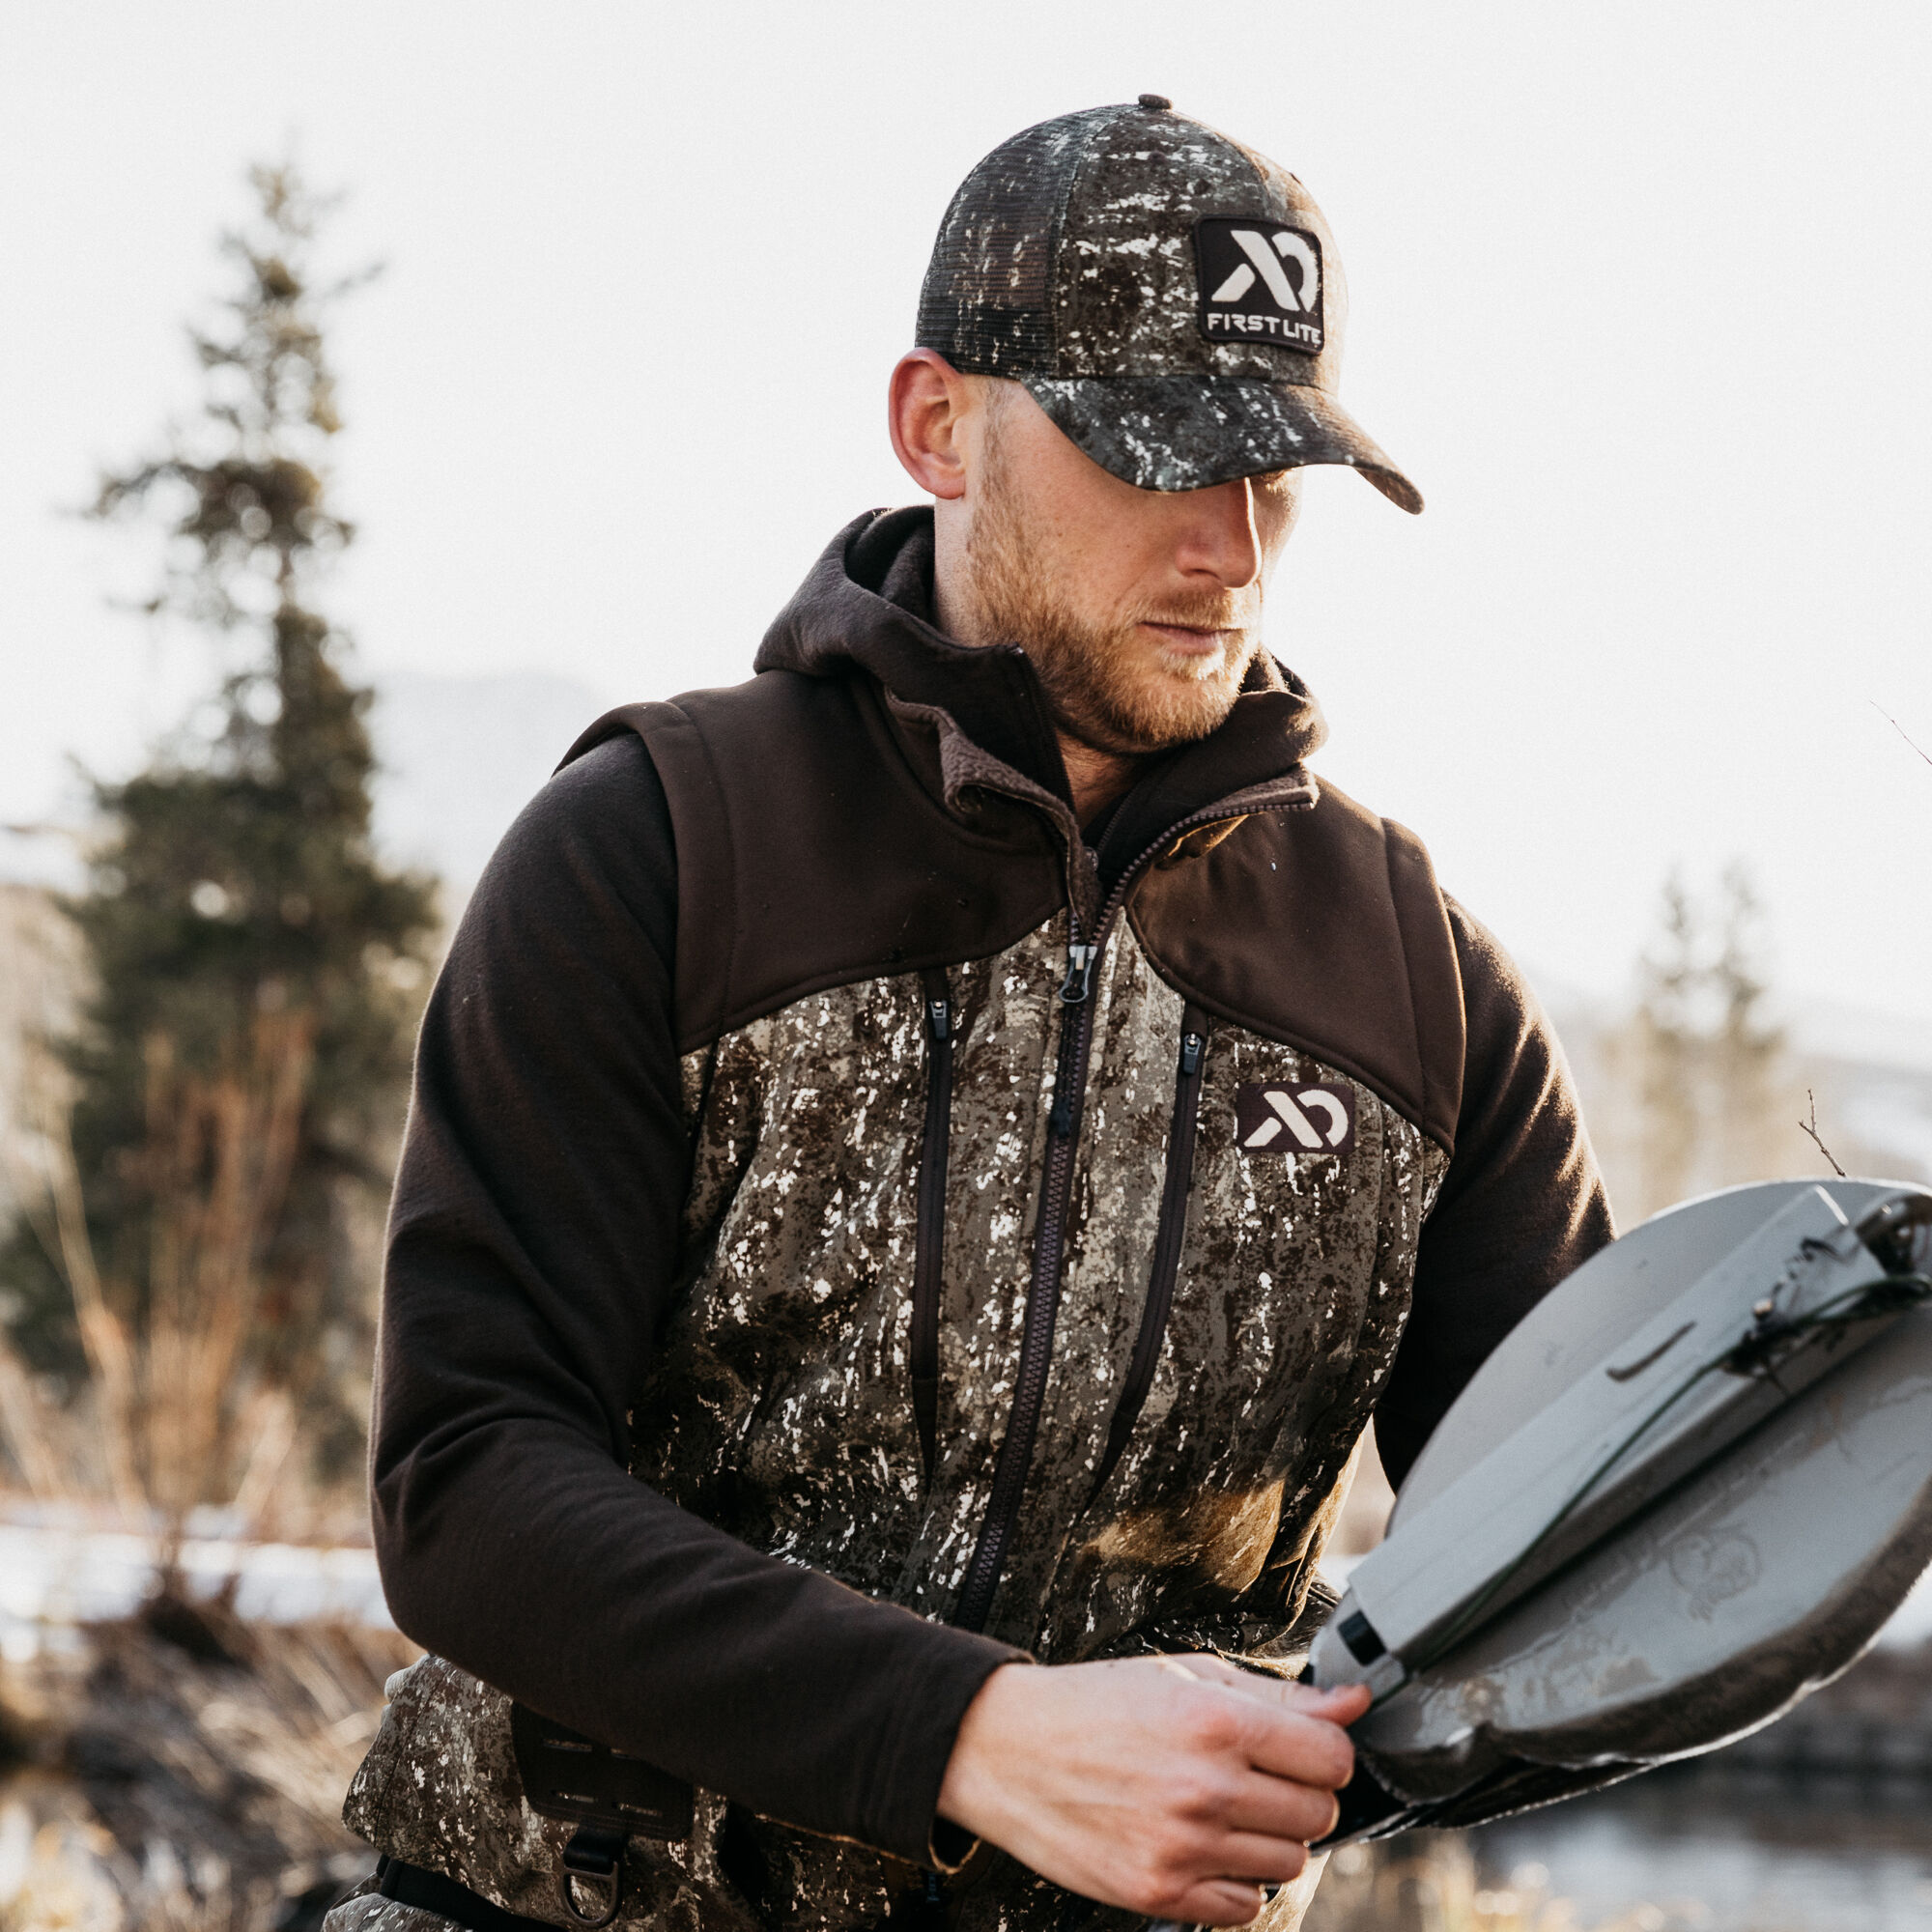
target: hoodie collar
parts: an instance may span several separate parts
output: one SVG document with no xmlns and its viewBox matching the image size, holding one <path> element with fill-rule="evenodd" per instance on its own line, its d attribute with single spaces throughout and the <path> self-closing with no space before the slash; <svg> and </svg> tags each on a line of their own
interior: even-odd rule
<svg viewBox="0 0 1932 1932">
<path fill-rule="evenodd" d="M 946 637 L 932 624 L 934 551 L 932 511 L 923 506 L 864 514 L 837 533 L 766 635 L 753 666 L 757 672 L 782 669 L 824 678 L 866 671 L 903 704 L 943 712 L 981 751 L 1064 801 L 1070 797 L 1048 707 L 1031 662 L 1019 645 L 964 646 Z M 1296 676 L 1262 654 L 1226 720 L 1212 734 L 1153 759 L 1107 822 L 1099 855 L 1103 875 L 1125 866 L 1173 827 L 1219 802 L 1289 780 L 1313 787 L 1302 762 L 1327 735 L 1319 704 Z"/>
<path fill-rule="evenodd" d="M 1018 646 L 966 647 L 948 638 L 933 625 L 934 539 L 932 512 L 923 506 L 862 514 L 835 536 L 765 636 L 753 670 L 788 669 L 822 678 L 863 669 L 903 702 L 946 712 L 972 742 L 1037 783 L 1065 799 L 1070 797 L 1048 708 L 1031 663 Z"/>
</svg>

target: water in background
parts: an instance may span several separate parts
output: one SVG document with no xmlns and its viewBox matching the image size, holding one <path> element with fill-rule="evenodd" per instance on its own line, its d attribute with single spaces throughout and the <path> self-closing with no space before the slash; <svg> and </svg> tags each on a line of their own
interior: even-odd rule
<svg viewBox="0 0 1932 1932">
<path fill-rule="evenodd" d="M 1932 1787 L 1911 1780 L 1742 1778 L 1696 1771 L 1664 1771 L 1590 1797 L 1485 1827 L 1469 1834 L 1480 1887 L 1499 1892 L 1520 1875 L 1571 1906 L 1572 1923 L 1586 1928 L 1611 1923 L 1643 1932 L 1932 1932 Z"/>
</svg>

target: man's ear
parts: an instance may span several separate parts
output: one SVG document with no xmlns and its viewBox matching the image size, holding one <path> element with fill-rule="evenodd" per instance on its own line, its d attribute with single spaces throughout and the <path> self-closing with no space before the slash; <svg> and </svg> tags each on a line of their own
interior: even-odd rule
<svg viewBox="0 0 1932 1932">
<path fill-rule="evenodd" d="M 979 404 L 967 380 L 933 350 L 922 348 L 908 353 L 893 368 L 889 390 L 889 431 L 895 452 L 906 471 L 922 489 L 942 501 L 962 498 L 967 488 L 966 423 Z"/>
</svg>

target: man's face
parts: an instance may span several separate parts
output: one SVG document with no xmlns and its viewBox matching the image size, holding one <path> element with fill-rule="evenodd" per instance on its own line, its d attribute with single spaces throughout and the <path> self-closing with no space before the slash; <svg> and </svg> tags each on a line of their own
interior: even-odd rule
<svg viewBox="0 0 1932 1932">
<path fill-rule="evenodd" d="M 969 471 L 962 580 L 971 642 L 1018 641 L 1033 661 L 1062 728 L 1098 750 L 1141 753 L 1204 736 L 1225 720 L 1261 640 L 1264 586 L 1299 509 L 1300 471 L 1285 470 L 1191 492 L 1144 492 L 1116 478 L 1075 448 L 1017 384 L 981 379 L 980 393 L 986 415 Z"/>
</svg>

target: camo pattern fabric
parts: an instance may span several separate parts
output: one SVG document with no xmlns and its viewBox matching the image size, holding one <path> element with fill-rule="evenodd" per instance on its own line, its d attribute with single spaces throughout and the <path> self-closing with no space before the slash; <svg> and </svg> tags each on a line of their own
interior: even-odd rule
<svg viewBox="0 0 1932 1932">
<path fill-rule="evenodd" d="M 1222 1024 L 1208 1033 L 1183 1245 L 1159 1365 L 1128 1449 L 1096 1496 L 1092 1488 L 1143 1318 L 1168 1153 L 1184 1009 L 1122 921 L 1093 978 L 1093 1036 L 1053 1356 L 1025 1502 L 986 1631 L 1051 1662 L 1204 1645 L 1276 1655 L 1291 1637 L 1345 1474 L 1401 1338 L 1419 1235 L 1445 1165 L 1443 1152 L 1363 1084 L 1289 1047 Z M 940 1619 L 953 1610 L 975 1546 L 1013 1393 L 1058 1050 L 1067 927 L 1062 916 L 1000 955 L 951 969 L 955 1046 L 946 1212 L 938 1458 L 925 1481 L 909 1390 L 910 1304 L 927 1053 L 918 975 L 814 992 L 729 1035 L 685 1064 L 696 1153 L 685 1229 L 687 1285 L 634 1412 L 634 1474 L 755 1547 Z M 511 1911 L 561 1925 L 553 1874 L 567 1827 L 544 1823 L 525 1804 L 511 1748 L 507 1699 L 448 1663 L 428 1658 L 407 1674 L 350 1794 L 347 1822 L 383 1851 L 449 1875 Z M 865 1847 L 810 1836 L 703 1795 L 689 1844 L 633 1839 L 621 1925 L 770 1926 L 841 1932 L 874 1924 L 918 1873 Z M 1132 1916 L 1083 1906 L 988 1847 L 952 1882 L 956 1932 L 1133 1924 Z M 1350 1096 L 1353 1132 L 1338 1151 L 1243 1147 L 1236 1113 L 1242 1088 L 1320 1085 Z M 1312 1880 L 1284 1891 L 1259 1922 L 1277 1932 L 1297 1924 Z M 419 1932 L 377 1919 L 355 1932 Z"/>
<path fill-rule="evenodd" d="M 453 1922 L 439 1914 L 384 1897 L 374 1889 L 374 1879 L 333 1907 L 323 1918 L 323 1932 L 462 1932 Z"/>
</svg>

